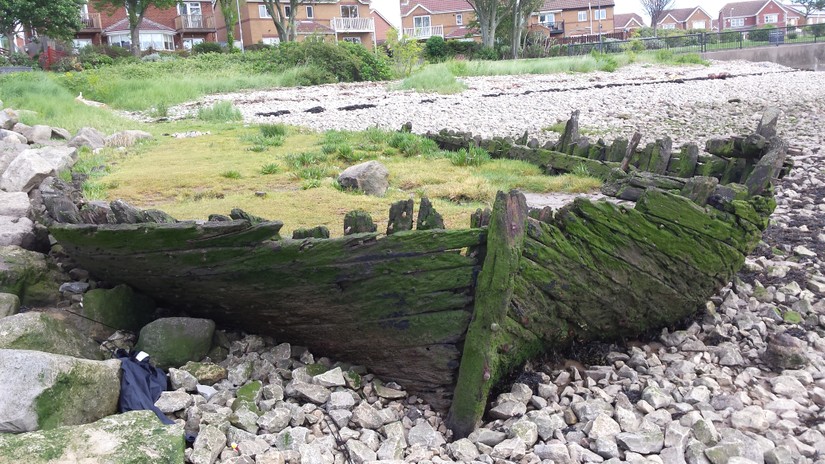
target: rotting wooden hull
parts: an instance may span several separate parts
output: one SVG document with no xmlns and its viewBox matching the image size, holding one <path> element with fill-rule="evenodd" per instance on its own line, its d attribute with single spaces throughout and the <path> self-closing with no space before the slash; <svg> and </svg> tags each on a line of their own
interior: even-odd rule
<svg viewBox="0 0 825 464">
<path fill-rule="evenodd" d="M 784 170 L 787 144 L 773 137 L 758 156 L 750 156 L 744 168 L 733 173 L 742 163 L 730 159 L 717 175 L 735 177 L 735 183 L 719 184 L 719 177 L 684 177 L 624 172 L 640 155 L 631 144 L 625 154 L 624 170 L 595 159 L 593 166 L 603 166 L 610 195 L 637 200 L 634 206 L 580 198 L 555 213 L 528 211 L 523 194 L 499 192 L 491 212 L 474 218 L 482 227 L 459 230 L 410 230 L 387 235 L 364 233 L 332 239 L 282 239 L 278 234 L 282 223 L 245 221 L 159 224 L 82 225 L 56 224 L 50 230 L 69 255 L 94 274 L 114 283 L 124 282 L 170 306 L 244 330 L 311 347 L 315 352 L 359 364 L 450 411 L 447 422 L 457 437 L 469 434 L 482 416 L 491 387 L 507 373 L 535 355 L 576 342 L 625 339 L 674 324 L 701 309 L 709 297 L 730 280 L 759 241 L 775 206 L 770 183 Z M 559 152 L 515 146 L 507 150 L 508 156 L 530 158 L 549 169 L 562 169 L 553 162 L 573 166 L 581 159 Z M 448 134 L 451 140 L 464 143 L 469 139 Z M 646 159 L 663 159 L 652 149 Z"/>
</svg>

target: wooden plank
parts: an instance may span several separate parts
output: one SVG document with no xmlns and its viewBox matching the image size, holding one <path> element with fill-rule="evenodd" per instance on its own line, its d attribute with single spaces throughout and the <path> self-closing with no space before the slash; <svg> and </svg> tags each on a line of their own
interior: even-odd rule
<svg viewBox="0 0 825 464">
<path fill-rule="evenodd" d="M 523 245 L 527 215 L 526 200 L 520 192 L 513 191 L 508 194 L 498 193 L 494 205 L 488 232 L 487 253 L 483 268 L 477 280 L 473 318 L 465 340 L 459 375 L 452 404 L 446 422 L 456 437 L 464 437 L 473 431 L 483 414 L 490 389 L 509 366 L 504 366 L 497 352 L 505 340 L 510 340 L 508 332 L 501 329 L 510 306 L 514 280 L 516 275 Z"/>
</svg>

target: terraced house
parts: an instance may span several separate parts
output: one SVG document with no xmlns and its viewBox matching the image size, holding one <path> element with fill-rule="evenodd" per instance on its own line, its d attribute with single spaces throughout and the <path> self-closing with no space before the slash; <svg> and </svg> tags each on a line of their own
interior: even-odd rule
<svg viewBox="0 0 825 464">
<path fill-rule="evenodd" d="M 658 22 L 658 28 L 665 30 L 671 29 L 688 30 L 711 30 L 713 17 L 702 8 L 698 7 L 664 10 L 661 14 L 660 19 Z"/>
<path fill-rule="evenodd" d="M 476 18 L 473 7 L 465 0 L 401 0 L 401 11 L 403 31 L 404 36 L 416 39 L 425 40 L 432 36 L 438 36 L 448 39 L 457 39 L 480 40 L 479 32 L 468 27 Z"/>
<path fill-rule="evenodd" d="M 376 21 L 383 22 L 377 29 L 387 30 L 384 18 L 371 12 L 369 0 L 315 0 L 299 4 L 296 12 L 291 12 L 288 1 L 281 2 L 286 14 L 294 14 L 296 25 L 297 41 L 318 40 L 333 42 L 344 41 L 362 44 L 369 48 L 374 47 L 378 40 L 376 33 Z M 240 3 L 240 31 L 236 30 L 236 38 L 241 38 L 245 46 L 256 44 L 275 44 L 280 42 L 277 29 L 262 0 L 247 0 Z M 226 41 L 226 27 L 222 24 L 218 40 Z"/>
<path fill-rule="evenodd" d="M 645 27 L 644 19 L 639 15 L 635 13 L 630 13 L 628 14 L 614 14 L 614 30 L 617 32 L 628 32 Z"/>
<path fill-rule="evenodd" d="M 613 0 L 545 0 L 542 6 L 530 17 L 530 31 L 538 31 L 550 36 L 564 37 L 565 38 L 603 34 L 614 32 L 614 8 L 615 4 Z"/>
<path fill-rule="evenodd" d="M 139 28 L 141 50 L 166 50 L 187 49 L 200 42 L 216 40 L 215 7 L 211 1 L 182 1 L 175 7 L 164 9 L 149 7 Z M 132 45 L 126 9 L 121 7 L 113 12 L 105 11 L 96 11 L 92 5 L 84 4 L 81 8 L 81 20 L 84 27 L 75 35 L 74 44 L 79 48 L 88 45 L 116 45 L 128 48 Z"/>
<path fill-rule="evenodd" d="M 757 1 L 734 2 L 725 4 L 719 12 L 719 24 L 720 30 L 743 30 L 756 28 L 768 25 L 772 25 L 778 27 L 785 27 L 788 23 L 788 9 L 778 2 L 774 0 L 755 0 Z"/>
</svg>

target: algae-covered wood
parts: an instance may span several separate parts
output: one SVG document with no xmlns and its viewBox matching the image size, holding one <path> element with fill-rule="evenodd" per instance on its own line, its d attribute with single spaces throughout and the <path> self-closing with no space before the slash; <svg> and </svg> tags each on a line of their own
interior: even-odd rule
<svg viewBox="0 0 825 464">
<path fill-rule="evenodd" d="M 113 226 L 57 225 L 51 231 L 81 266 L 112 282 L 125 282 L 167 304 L 227 325 L 313 347 L 318 352 L 366 365 L 387 380 L 396 380 L 417 393 L 449 397 L 460 358 L 459 347 L 471 318 L 475 277 L 480 267 L 477 256 L 466 251 L 486 243 L 485 229 L 404 231 L 385 237 L 374 234 L 363 234 L 328 240 L 310 238 L 302 240 L 278 239 L 280 224 L 262 223 L 251 227 L 245 220 L 225 223 L 134 224 Z"/>
</svg>

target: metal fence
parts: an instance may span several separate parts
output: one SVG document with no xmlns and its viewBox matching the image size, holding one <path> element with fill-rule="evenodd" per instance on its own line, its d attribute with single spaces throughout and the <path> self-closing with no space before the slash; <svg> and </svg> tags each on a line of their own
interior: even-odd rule
<svg viewBox="0 0 825 464">
<path fill-rule="evenodd" d="M 593 41 L 582 43 L 563 43 L 549 39 L 542 45 L 549 56 L 565 55 L 569 56 L 584 55 L 596 51 L 607 53 L 619 53 L 627 51 L 641 52 L 649 50 L 669 50 L 675 53 L 701 53 L 713 51 L 788 44 L 825 42 L 825 23 L 812 25 L 715 32 L 704 32 L 654 37 L 634 38 L 626 40 L 620 40 L 606 36 L 588 36 Z"/>
</svg>

